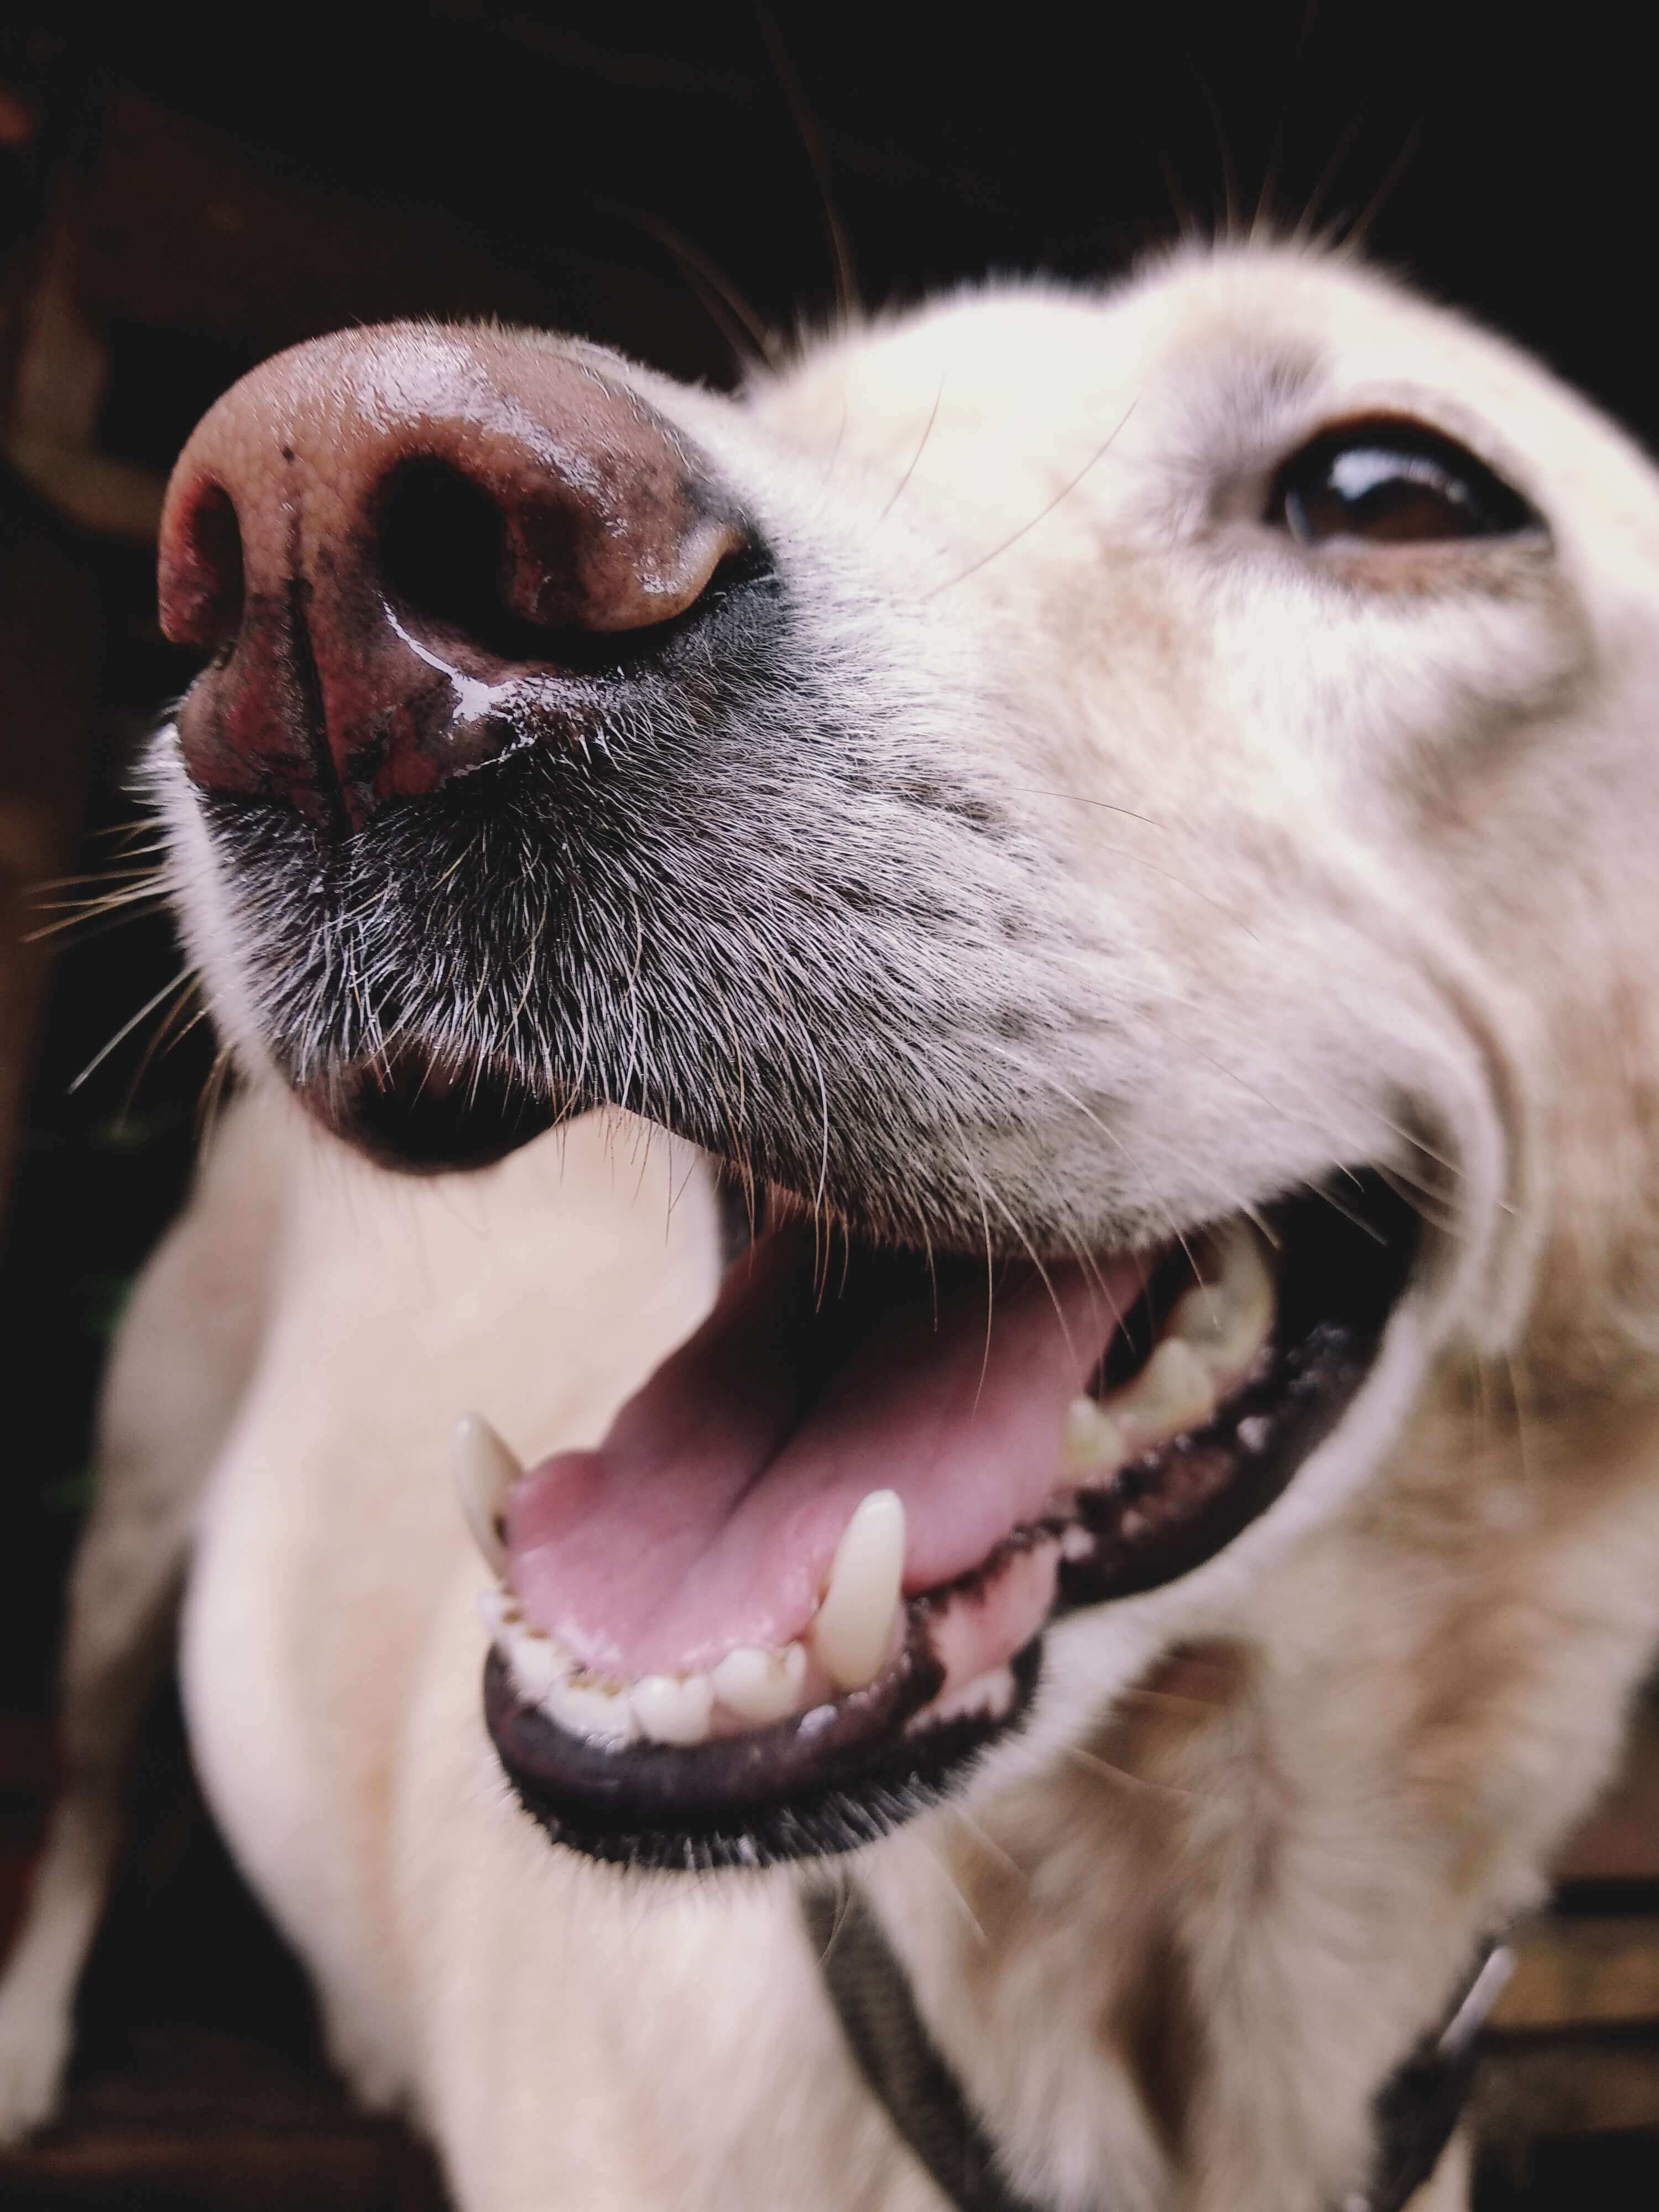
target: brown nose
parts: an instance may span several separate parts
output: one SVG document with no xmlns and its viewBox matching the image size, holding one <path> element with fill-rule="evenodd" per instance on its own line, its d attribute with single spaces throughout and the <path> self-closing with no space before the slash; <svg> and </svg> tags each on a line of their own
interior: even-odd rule
<svg viewBox="0 0 1659 2212">
<path fill-rule="evenodd" d="M 401 325 L 319 339 L 262 365 L 222 398 L 194 433 L 173 472 L 162 520 L 160 568 L 161 623 L 168 637 L 214 651 L 177 718 L 188 773 L 207 791 L 283 799 L 337 834 L 349 834 L 388 799 L 416 795 L 542 735 L 580 737 L 598 718 L 595 686 L 699 603 L 721 563 L 747 543 L 735 508 L 702 459 L 602 364 L 537 338 Z"/>
</svg>

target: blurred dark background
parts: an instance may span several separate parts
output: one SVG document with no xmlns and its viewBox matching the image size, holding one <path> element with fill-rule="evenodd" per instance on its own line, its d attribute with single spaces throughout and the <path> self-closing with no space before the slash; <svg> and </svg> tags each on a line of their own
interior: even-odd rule
<svg viewBox="0 0 1659 2212">
<path fill-rule="evenodd" d="M 152 536 L 166 471 L 195 419 L 239 374 L 270 351 L 339 325 L 410 313 L 534 320 L 587 333 L 681 376 L 731 383 L 747 357 L 834 313 L 844 292 L 876 307 L 989 272 L 1042 270 L 1089 282 L 1186 231 L 1303 226 L 1365 251 L 1515 334 L 1652 441 L 1659 423 L 1648 294 L 1659 197 L 1644 63 L 1613 12 L 1386 11 L 1317 5 L 969 11 L 851 7 L 410 4 L 395 9 L 88 10 L 10 2 L 0 20 L 0 1201 L 7 1231 L 0 1283 L 0 1929 L 25 1875 L 51 1773 L 51 1667 L 62 1571 L 85 1499 L 95 1378 L 132 1273 L 179 1197 L 214 1052 L 149 890 L 131 769 L 148 729 L 193 672 L 155 627 Z M 319 2080 L 305 1999 L 276 1942 L 259 1928 L 182 1782 L 176 1720 L 159 1715 L 127 1882 L 91 1979 L 78 2118 L 44 2150 L 0 2166 L 0 2203 L 426 2204 L 434 2185 L 394 2131 L 338 2110 Z M 1659 1737 L 1650 1725 L 1646 1759 L 1577 1855 L 1549 1941 L 1565 1947 L 1499 2039 L 1486 2075 L 1485 2206 L 1659 2202 Z"/>
</svg>

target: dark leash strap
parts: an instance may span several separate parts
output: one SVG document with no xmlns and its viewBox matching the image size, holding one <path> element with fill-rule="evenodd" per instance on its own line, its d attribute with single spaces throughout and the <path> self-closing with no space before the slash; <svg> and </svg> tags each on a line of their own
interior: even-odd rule
<svg viewBox="0 0 1659 2212">
<path fill-rule="evenodd" d="M 896 2127 L 956 2212 L 1042 2212 L 1001 2179 L 993 2148 L 967 2106 L 958 2082 L 933 2043 L 916 2008 L 906 1975 L 873 1913 L 855 1887 L 813 1887 L 803 1894 L 803 1911 L 830 1999 L 859 2069 Z M 1428 2036 L 1386 2082 L 1374 2102 L 1377 2145 L 1371 2185 L 1346 2197 L 1334 2212 L 1398 2212 L 1432 2172 L 1454 2130 L 1474 2075 L 1478 2035 L 1513 1967 L 1512 1954 L 1497 1942 L 1487 1945 L 1444 2025 Z"/>
</svg>

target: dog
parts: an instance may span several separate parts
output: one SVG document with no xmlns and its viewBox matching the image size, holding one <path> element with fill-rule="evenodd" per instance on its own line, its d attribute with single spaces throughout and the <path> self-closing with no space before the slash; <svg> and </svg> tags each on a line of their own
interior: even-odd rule
<svg viewBox="0 0 1659 2212">
<path fill-rule="evenodd" d="M 53 2108 L 74 1982 L 110 1865 L 131 1736 L 183 1583 L 182 1680 L 195 1759 L 234 1854 L 315 1978 L 333 2055 L 361 2094 L 428 2130 L 465 2212 L 672 2206 L 1268 2212 L 1464 2202 L 1468 2146 L 1443 2124 L 1401 2148 L 1401 2084 L 1464 2049 L 1502 1941 L 1616 1762 L 1626 1708 L 1659 1635 L 1659 480 L 1626 437 L 1510 345 L 1348 258 L 1253 243 L 1179 252 L 1110 287 L 999 284 L 825 335 L 733 398 L 684 387 L 586 343 L 516 331 L 401 325 L 316 341 L 253 372 L 209 414 L 174 471 L 161 538 L 163 622 L 209 658 L 149 761 L 182 930 L 244 1084 L 131 1306 L 107 1383 L 100 1495 L 76 1569 L 64 1668 L 67 1785 L 0 2006 L 0 2114 L 15 2134 Z"/>
</svg>

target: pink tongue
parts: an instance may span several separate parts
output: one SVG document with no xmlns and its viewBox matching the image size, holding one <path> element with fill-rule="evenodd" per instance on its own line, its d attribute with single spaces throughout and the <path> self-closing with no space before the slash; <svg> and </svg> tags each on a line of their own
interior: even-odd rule
<svg viewBox="0 0 1659 2212">
<path fill-rule="evenodd" d="M 1144 1284 L 1144 1264 L 1131 1257 L 1103 1272 L 1069 1263 L 1018 1271 L 999 1281 L 988 1341 L 985 1279 L 955 1281 L 934 1299 L 925 1278 L 903 1262 L 865 1262 L 845 1297 L 836 1279 L 818 1297 L 811 1232 L 793 1227 L 770 1235 L 729 1270 L 710 1317 L 622 1409 L 599 1449 L 561 1454 L 534 1467 L 514 1492 L 508 1510 L 509 1578 L 529 1619 L 558 1636 L 588 1665 L 627 1677 L 710 1667 L 736 1644 L 781 1645 L 802 1632 L 816 1610 L 840 1535 L 865 1494 L 891 1487 L 906 1504 L 906 1593 L 930 1589 L 975 1568 L 1013 1528 L 1038 1516 L 1056 1486 L 1064 1415 Z"/>
</svg>

